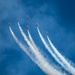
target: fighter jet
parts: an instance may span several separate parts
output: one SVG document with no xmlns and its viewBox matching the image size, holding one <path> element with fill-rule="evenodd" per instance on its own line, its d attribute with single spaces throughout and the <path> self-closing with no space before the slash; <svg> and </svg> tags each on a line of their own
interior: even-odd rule
<svg viewBox="0 0 75 75">
<path fill-rule="evenodd" d="M 26 17 L 27 20 L 30 20 L 30 18 L 28 14 Z"/>
<path fill-rule="evenodd" d="M 10 23 L 11 22 L 8 22 L 8 26 L 11 26 Z"/>
<path fill-rule="evenodd" d="M 17 22 L 19 22 L 18 17 L 17 20 L 16 18 Z"/>
<path fill-rule="evenodd" d="M 26 28 L 29 29 L 29 25 L 27 24 L 26 23 Z"/>
<path fill-rule="evenodd" d="M 46 30 L 46 35 L 48 35 L 48 32 Z"/>
<path fill-rule="evenodd" d="M 37 28 L 39 25 L 37 21 L 36 24 Z"/>
</svg>

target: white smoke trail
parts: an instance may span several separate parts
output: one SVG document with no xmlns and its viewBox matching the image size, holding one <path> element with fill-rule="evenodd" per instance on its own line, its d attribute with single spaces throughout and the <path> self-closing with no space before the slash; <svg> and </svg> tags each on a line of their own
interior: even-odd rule
<svg viewBox="0 0 75 75">
<path fill-rule="evenodd" d="M 44 53 L 42 52 L 41 51 L 41 50 L 35 43 L 31 35 L 29 30 L 27 29 L 29 39 L 32 45 L 34 46 L 35 50 L 39 51 L 41 54 L 45 59 L 45 60 L 49 62 L 49 59 L 45 57 Z"/>
<path fill-rule="evenodd" d="M 10 26 L 9 27 L 10 31 L 14 39 L 19 46 L 31 59 L 35 62 L 35 60 L 36 60 L 37 63 L 37 60 L 32 57 L 34 56 L 30 55 L 32 54 L 28 47 L 22 44 L 15 35 Z"/>
<path fill-rule="evenodd" d="M 46 60 L 47 61 L 49 62 L 49 59 L 44 56 L 46 55 L 42 52 L 41 51 L 41 50 L 35 43 L 31 35 L 29 30 L 27 30 L 29 39 L 32 45 L 34 46 L 35 50 L 39 51 L 41 54 Z"/>
<path fill-rule="evenodd" d="M 44 38 L 43 37 L 38 27 L 37 26 L 37 30 L 40 37 L 42 41 L 46 48 L 55 59 L 60 65 L 70 73 L 71 72 L 67 69 L 71 67 L 68 67 L 65 65 L 63 63 L 52 50 L 48 45 Z M 71 74 L 75 75 L 75 72 L 73 68 L 72 67 L 73 71 L 72 70 Z"/>
<path fill-rule="evenodd" d="M 51 75 L 57 75 L 55 74 L 60 75 L 65 75 L 65 73 L 63 74 L 59 71 L 54 68 L 54 67 L 50 65 L 40 53 L 41 52 L 39 52 L 36 50 L 35 49 L 26 36 L 21 27 L 19 23 L 18 24 L 19 28 L 21 33 L 24 38 L 24 39 L 27 43 L 36 57 L 38 59 L 39 63 L 40 66 L 39 66 L 46 74 Z"/>
<path fill-rule="evenodd" d="M 34 55 L 31 55 L 28 51 L 27 47 L 20 42 L 15 35 L 12 30 L 10 26 L 9 28 L 11 33 L 16 42 L 20 47 L 31 59 L 40 67 L 42 65 L 37 61 L 39 60 L 35 60 L 35 57 L 31 57 Z"/>
<path fill-rule="evenodd" d="M 37 30 L 40 37 L 45 47 L 51 54 L 56 60 L 56 62 L 57 60 L 60 64 L 61 62 L 56 56 L 51 49 L 44 39 L 38 27 L 37 26 Z"/>
<path fill-rule="evenodd" d="M 68 69 L 64 68 L 67 70 L 74 75 L 75 75 L 75 68 L 71 65 L 70 65 L 69 61 L 68 63 L 66 59 L 65 61 L 65 59 L 58 51 L 52 43 L 49 37 L 47 36 L 48 41 L 51 47 L 55 53 L 55 55 L 56 53 L 58 57 L 63 63 L 67 68 Z"/>
<path fill-rule="evenodd" d="M 29 38 L 30 41 L 36 50 L 39 51 L 39 50 L 33 40 L 29 31 L 30 30 L 27 30 Z"/>
</svg>

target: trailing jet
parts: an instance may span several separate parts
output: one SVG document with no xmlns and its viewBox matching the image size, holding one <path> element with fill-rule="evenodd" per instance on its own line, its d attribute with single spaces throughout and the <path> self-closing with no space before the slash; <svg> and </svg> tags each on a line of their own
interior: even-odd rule
<svg viewBox="0 0 75 75">
<path fill-rule="evenodd" d="M 29 29 L 29 25 L 27 23 L 26 28 Z"/>
<path fill-rule="evenodd" d="M 16 18 L 17 22 L 19 22 L 18 17 L 17 20 Z"/>
<path fill-rule="evenodd" d="M 36 24 L 37 28 L 39 25 L 37 21 Z"/>
<path fill-rule="evenodd" d="M 8 22 L 8 26 L 11 26 L 10 23 L 11 22 Z"/>
<path fill-rule="evenodd" d="M 47 36 L 48 35 L 49 35 L 47 31 L 45 32 Z"/>
</svg>

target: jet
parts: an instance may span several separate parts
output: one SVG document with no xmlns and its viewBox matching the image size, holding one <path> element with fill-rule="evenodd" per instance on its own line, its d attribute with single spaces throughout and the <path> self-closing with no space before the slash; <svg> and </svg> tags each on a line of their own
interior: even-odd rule
<svg viewBox="0 0 75 75">
<path fill-rule="evenodd" d="M 18 17 L 17 20 L 16 18 L 17 22 L 19 22 Z"/>
<path fill-rule="evenodd" d="M 10 23 L 11 22 L 8 22 L 8 26 L 11 26 Z"/>
<path fill-rule="evenodd" d="M 37 28 L 39 25 L 37 21 L 36 24 Z"/>
<path fill-rule="evenodd" d="M 26 17 L 27 20 L 30 20 L 30 18 L 28 14 Z"/>
<path fill-rule="evenodd" d="M 47 31 L 45 32 L 47 36 L 48 35 L 49 35 Z"/>
<path fill-rule="evenodd" d="M 29 29 L 29 25 L 27 23 L 26 28 Z"/>
</svg>

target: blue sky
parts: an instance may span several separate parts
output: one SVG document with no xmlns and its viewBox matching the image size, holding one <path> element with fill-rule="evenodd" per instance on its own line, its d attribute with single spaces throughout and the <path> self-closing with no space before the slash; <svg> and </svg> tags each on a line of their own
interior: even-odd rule
<svg viewBox="0 0 75 75">
<path fill-rule="evenodd" d="M 75 63 L 75 1 L 73 0 L 51 0 L 53 1 L 49 0 L 14 0 L 16 1 L 10 0 L 4 0 L 6 1 L 0 0 L 0 75 L 33 75 L 45 75 L 45 73 L 41 71 L 37 65 L 21 50 L 12 37 L 12 36 L 9 31 L 8 24 L 9 21 L 11 24 L 11 26 L 18 38 L 25 44 L 26 44 L 23 39 L 18 29 L 16 19 L 18 16 L 21 25 L 24 30 L 24 31 L 27 35 L 26 27 L 26 23 L 30 24 L 29 25 L 31 34 L 35 42 L 42 50 L 42 51 L 48 55 L 49 59 L 56 64 L 57 64 L 55 60 L 49 54 L 42 43 L 37 33 L 35 23 L 37 22 L 39 23 L 39 27 L 45 39 L 46 39 L 45 31 L 47 30 L 52 41 L 55 46 L 63 56 L 64 56 L 68 59 Z M 29 22 L 26 18 L 26 15 L 29 15 L 31 18 Z"/>
</svg>

